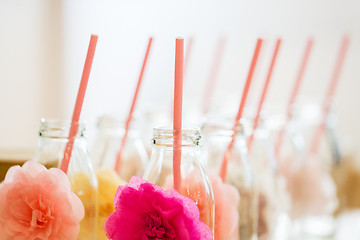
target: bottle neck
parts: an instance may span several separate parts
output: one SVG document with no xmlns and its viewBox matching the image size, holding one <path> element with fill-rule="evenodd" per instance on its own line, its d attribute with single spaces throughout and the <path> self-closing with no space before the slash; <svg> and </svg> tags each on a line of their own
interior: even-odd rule
<svg viewBox="0 0 360 240">
<path fill-rule="evenodd" d="M 170 128 L 154 128 L 152 143 L 153 143 L 153 147 L 174 148 L 175 136 L 176 135 L 174 130 Z M 201 137 L 200 133 L 200 129 L 196 128 L 192 128 L 190 129 L 183 129 L 181 132 L 181 147 L 184 148 L 195 148 L 199 146 Z"/>
<path fill-rule="evenodd" d="M 38 152 L 41 152 L 44 147 L 48 151 L 63 151 L 64 147 L 68 141 L 69 134 L 71 126 L 71 122 L 67 121 L 51 120 L 41 119 L 40 123 L 39 134 L 38 148 Z M 77 123 L 78 130 L 74 142 L 73 149 L 82 148 L 86 152 L 86 140 L 85 135 L 86 131 L 83 123 Z"/>
<path fill-rule="evenodd" d="M 109 115 L 104 115 L 100 117 L 99 116 L 97 123 L 97 128 L 99 132 L 99 133 L 107 135 L 116 136 L 122 136 L 125 134 L 126 122 L 123 120 L 114 117 Z M 138 136 L 138 131 L 135 130 L 138 129 L 138 120 L 136 119 L 132 119 L 128 130 L 128 134 L 132 136 Z"/>
<path fill-rule="evenodd" d="M 51 120 L 41 119 L 40 124 L 39 133 L 39 137 L 45 139 L 47 139 L 52 140 L 50 139 L 59 140 L 66 140 L 68 139 L 71 126 L 71 122 L 69 121 L 65 121 Z M 75 139 L 84 139 L 85 137 L 85 130 L 84 123 L 79 122 L 81 123 L 74 123 L 75 127 L 77 127 L 77 133 L 75 137 Z"/>
<path fill-rule="evenodd" d="M 245 129 L 244 124 L 239 122 L 235 125 L 230 121 L 208 121 L 203 124 L 202 129 L 205 138 L 208 138 L 213 136 L 217 136 L 227 138 L 241 138 L 241 139 L 245 138 Z"/>
<path fill-rule="evenodd" d="M 70 121 L 61 121 L 49 120 L 41 119 L 39 134 L 38 148 L 37 153 L 34 160 L 43 164 L 47 167 L 58 167 L 64 155 L 64 151 L 68 141 L 68 138 L 71 125 Z M 80 162 L 85 165 L 88 160 L 85 135 L 85 130 L 84 126 L 81 122 L 78 126 L 78 129 L 72 149 L 72 159 L 79 159 L 77 160 L 72 160 L 70 164 L 77 164 Z M 71 166 L 72 170 L 74 168 Z"/>
</svg>

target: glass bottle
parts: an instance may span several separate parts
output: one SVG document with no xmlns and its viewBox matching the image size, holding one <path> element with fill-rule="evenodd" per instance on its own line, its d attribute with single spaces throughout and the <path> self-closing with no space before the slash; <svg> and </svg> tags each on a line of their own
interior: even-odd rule
<svg viewBox="0 0 360 240">
<path fill-rule="evenodd" d="M 200 215 L 200 220 L 204 222 L 214 233 L 214 199 L 210 181 L 205 171 L 201 161 L 199 152 L 200 130 L 196 128 L 190 129 L 182 129 L 182 135 L 181 158 L 181 187 L 180 194 L 190 198 L 195 202 L 199 209 Z M 150 162 L 143 177 L 150 182 L 160 186 L 165 189 L 173 189 L 173 143 L 174 139 L 173 130 L 169 128 L 154 128 L 153 139 L 153 150 L 151 155 Z"/>
<path fill-rule="evenodd" d="M 280 156 L 281 170 L 287 181 L 288 190 L 291 196 L 292 203 L 290 213 L 292 221 L 292 235 L 296 237 L 310 236 L 321 237 L 333 237 L 335 233 L 335 226 L 332 214 L 336 207 L 337 203 L 335 192 L 336 190 L 335 184 L 331 178 L 329 165 L 330 159 L 330 149 L 323 149 L 314 155 L 310 152 L 313 134 L 317 124 L 319 124 L 318 115 L 312 106 L 309 109 L 307 105 L 298 105 L 293 107 L 292 116 L 287 128 L 283 142 L 288 145 L 288 153 L 292 153 L 291 155 L 281 152 Z"/>
<path fill-rule="evenodd" d="M 261 119 L 261 121 L 254 133 L 253 140 L 251 146 L 248 140 L 249 155 L 254 171 L 255 177 L 259 191 L 258 220 L 258 237 L 260 240 L 265 239 L 270 240 L 289 239 L 289 234 L 290 220 L 289 216 L 290 204 L 290 196 L 286 187 L 286 180 L 278 170 L 277 163 L 272 142 L 270 140 L 270 132 L 264 125 L 265 120 Z"/>
<path fill-rule="evenodd" d="M 339 203 L 338 207 L 335 212 L 335 217 L 350 210 L 360 210 L 360 189 L 357 187 L 360 186 L 360 161 L 357 160 L 351 142 L 347 141 L 346 142 L 342 141 L 340 143 L 337 134 L 337 125 L 336 121 L 337 121 L 335 113 L 330 112 L 329 116 L 327 120 L 327 136 L 326 134 L 327 143 L 331 148 L 333 162 L 332 160 L 331 173 L 336 185 L 337 195 Z"/>
<path fill-rule="evenodd" d="M 240 202 L 238 210 L 239 218 L 239 236 L 241 240 L 251 240 L 257 238 L 257 224 L 258 202 L 258 193 L 255 182 L 253 171 L 248 159 L 246 141 L 245 143 L 244 125 L 239 122 L 235 129 L 230 121 L 209 121 L 203 124 L 204 142 L 203 155 L 209 174 L 219 174 L 223 158 L 227 148 L 234 136 L 234 142 L 230 159 L 228 159 L 227 174 L 225 182 L 235 187 L 238 191 L 240 195 Z"/>
<path fill-rule="evenodd" d="M 70 181 L 72 190 L 81 200 L 85 209 L 85 214 L 84 218 L 80 223 L 80 231 L 77 239 L 81 240 L 96 239 L 97 209 L 96 211 L 97 193 L 98 185 L 91 161 L 86 148 L 85 129 L 84 125 L 80 123 L 78 129 L 77 135 L 76 135 L 67 174 Z M 39 134 L 38 150 L 33 160 L 40 163 L 48 168 L 55 167 L 59 167 L 64 155 L 64 150 L 68 140 L 67 138 L 69 133 L 71 123 L 68 121 L 61 121 L 41 119 Z"/>
<path fill-rule="evenodd" d="M 91 154 L 94 163 L 95 169 L 115 169 L 116 157 L 120 147 L 122 138 L 123 138 L 125 131 L 125 122 L 119 120 L 113 117 L 107 115 L 99 117 L 97 125 L 97 136 L 92 149 Z M 140 137 L 140 133 L 137 129 L 137 123 L 135 119 L 130 126 L 124 148 L 122 152 L 122 156 L 121 169 L 117 172 L 122 181 L 129 182 L 132 176 L 141 176 L 148 162 L 147 154 L 143 143 Z"/>
<path fill-rule="evenodd" d="M 134 126 L 136 126 L 136 120 L 132 122 L 131 127 L 128 131 L 128 133 L 124 148 L 122 152 L 122 158 L 121 167 L 118 172 L 114 171 L 117 156 L 125 130 L 125 123 L 113 117 L 107 115 L 99 117 L 97 125 L 97 134 L 92 151 L 92 157 L 94 164 L 99 187 L 99 192 L 98 209 L 99 213 L 98 224 L 99 228 L 98 233 L 98 239 L 107 239 L 104 229 L 105 222 L 108 217 L 114 210 L 113 200 L 119 185 L 123 185 L 129 182 L 132 176 L 141 176 L 148 161 L 147 153 L 139 135 L 139 131 Z"/>
</svg>

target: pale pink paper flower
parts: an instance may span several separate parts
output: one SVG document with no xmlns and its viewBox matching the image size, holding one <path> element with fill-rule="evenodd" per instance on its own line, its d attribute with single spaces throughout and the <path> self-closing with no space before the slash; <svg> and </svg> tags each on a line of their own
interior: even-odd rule
<svg viewBox="0 0 360 240">
<path fill-rule="evenodd" d="M 228 184 L 222 182 L 221 177 L 212 175 L 210 178 L 213 190 L 215 202 L 215 240 L 239 240 L 239 231 L 238 227 L 239 221 L 238 211 L 240 196 L 237 190 L 232 186 Z"/>
<path fill-rule="evenodd" d="M 105 224 L 105 230 L 108 238 L 114 240 L 160 240 L 162 239 L 171 240 L 175 239 L 180 240 L 212 240 L 213 236 L 208 226 L 199 220 L 199 211 L 195 203 L 190 199 L 181 195 L 174 190 L 164 190 L 158 186 L 147 182 L 141 178 L 137 177 L 133 177 L 128 185 L 119 186 L 114 200 L 115 210 L 109 217 Z"/>
<path fill-rule="evenodd" d="M 337 207 L 336 188 L 335 184 L 325 167 L 318 159 L 311 156 L 303 165 L 297 166 L 289 159 L 283 164 L 281 170 L 287 180 L 288 189 L 292 199 L 292 217 L 297 218 L 307 215 L 315 215 L 332 214 Z"/>
<path fill-rule="evenodd" d="M 53 168 L 48 170 L 40 164 L 32 161 L 24 163 L 23 167 L 18 166 L 14 166 L 9 169 L 4 180 L 0 185 L 0 240 L 7 240 L 69 240 L 76 239 L 80 228 L 79 223 L 84 216 L 84 208 L 81 201 L 75 194 L 71 192 L 70 183 L 65 173 L 59 169 Z"/>
</svg>

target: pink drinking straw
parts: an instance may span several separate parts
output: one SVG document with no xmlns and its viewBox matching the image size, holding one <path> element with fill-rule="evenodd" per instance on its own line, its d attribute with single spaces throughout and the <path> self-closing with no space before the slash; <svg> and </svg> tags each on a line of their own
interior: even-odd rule
<svg viewBox="0 0 360 240">
<path fill-rule="evenodd" d="M 121 142 L 121 144 L 118 152 L 116 158 L 115 171 L 119 171 L 121 167 L 121 158 L 127 137 L 130 124 L 131 120 L 132 120 L 133 114 L 138 97 L 139 90 L 141 85 L 147 61 L 153 39 L 150 36 L 147 48 L 142 67 L 140 73 L 138 81 L 132 103 L 127 119 L 125 123 L 125 132 Z"/>
<path fill-rule="evenodd" d="M 254 137 L 254 133 L 258 126 L 258 124 L 260 117 L 260 113 L 267 93 L 271 78 L 273 70 L 281 43 L 281 39 L 279 38 L 276 43 L 275 49 L 273 55 L 269 69 L 267 75 L 263 89 L 258 106 L 256 114 L 254 121 L 253 128 L 253 132 L 250 136 L 248 142 L 248 149 L 250 153 L 251 151 L 252 145 Z"/>
<path fill-rule="evenodd" d="M 225 181 L 227 172 L 228 159 L 230 158 L 231 151 L 233 147 L 234 141 L 235 143 L 236 128 L 241 117 L 243 112 L 248 93 L 255 69 L 257 61 L 260 51 L 263 40 L 258 38 L 257 42 L 253 57 L 248 74 L 244 89 L 243 88 L 243 93 L 235 121 L 233 129 L 234 133 L 233 133 L 231 141 L 227 148 L 225 153 L 223 159 L 219 175 L 222 179 L 224 181 Z"/>
<path fill-rule="evenodd" d="M 182 134 L 182 108 L 183 86 L 183 69 L 184 39 L 177 37 L 176 40 L 175 66 L 175 71 L 174 94 L 174 104 L 173 131 L 174 137 L 173 160 L 173 169 L 174 185 L 174 189 L 180 192 L 181 186 L 181 156 Z"/>
<path fill-rule="evenodd" d="M 317 128 L 312 141 L 311 143 L 310 152 L 313 155 L 315 155 L 319 149 L 320 139 L 325 129 L 325 125 L 327 117 L 329 112 L 330 106 L 332 102 L 340 76 L 341 71 L 348 48 L 349 44 L 349 38 L 346 36 L 344 36 L 341 45 L 339 53 L 337 60 L 335 64 L 334 71 L 330 80 L 329 86 L 325 99 L 323 103 L 323 110 L 322 121 Z"/>
<path fill-rule="evenodd" d="M 92 64 L 95 52 L 98 36 L 96 35 L 91 35 L 89 46 L 85 63 L 83 71 L 76 101 L 71 123 L 68 140 L 64 153 L 63 159 L 61 163 L 60 169 L 66 173 L 67 173 L 68 169 L 69 162 L 71 157 L 73 146 L 78 129 L 79 123 L 80 114 L 81 112 L 85 94 L 89 77 Z"/>
<path fill-rule="evenodd" d="M 275 144 L 275 155 L 279 160 L 279 157 L 285 131 L 291 117 L 291 112 L 293 105 L 294 104 L 299 91 L 300 87 L 307 64 L 313 44 L 313 40 L 314 39 L 310 38 L 307 43 L 303 58 L 300 67 L 291 95 L 289 101 L 287 105 L 286 114 L 286 119 L 284 124 L 282 128 L 279 133 L 278 137 Z"/>
<path fill-rule="evenodd" d="M 222 38 L 219 39 L 215 55 L 213 61 L 208 80 L 208 82 L 205 89 L 203 101 L 202 112 L 203 116 L 204 116 L 208 113 L 209 107 L 211 103 L 211 99 L 213 95 L 214 91 L 214 89 L 219 72 L 221 61 L 223 55 L 226 39 L 222 37 Z"/>
<path fill-rule="evenodd" d="M 185 75 L 187 71 L 188 67 L 188 63 L 190 58 L 192 47 L 194 39 L 193 37 L 190 37 L 188 41 L 187 40 L 186 49 L 184 60 L 183 63 L 183 75 Z M 170 108 L 170 119 L 173 119 L 174 112 L 173 105 Z"/>
</svg>

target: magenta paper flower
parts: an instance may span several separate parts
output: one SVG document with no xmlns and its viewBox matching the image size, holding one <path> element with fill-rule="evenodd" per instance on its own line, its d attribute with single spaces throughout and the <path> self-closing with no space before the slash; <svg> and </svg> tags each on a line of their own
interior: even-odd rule
<svg viewBox="0 0 360 240">
<path fill-rule="evenodd" d="M 170 240 L 174 239 L 179 240 L 212 240 L 213 236 L 208 226 L 199 220 L 199 211 L 195 203 L 190 199 L 181 195 L 174 190 L 164 190 L 158 186 L 147 182 L 141 178 L 137 177 L 133 177 L 128 185 L 123 186 L 119 186 L 114 200 L 115 210 L 108 218 L 105 224 L 105 231 L 108 238 L 114 240 Z"/>
<path fill-rule="evenodd" d="M 18 166 L 14 166 L 9 169 L 4 180 L 0 185 L 0 240 L 72 240 L 76 239 L 80 228 L 79 223 L 84 216 L 84 208 L 81 201 L 75 194 L 71 192 L 70 183 L 65 173 L 59 169 L 53 168 L 48 170 L 40 164 L 32 161 L 24 163 L 23 167 Z"/>
</svg>

